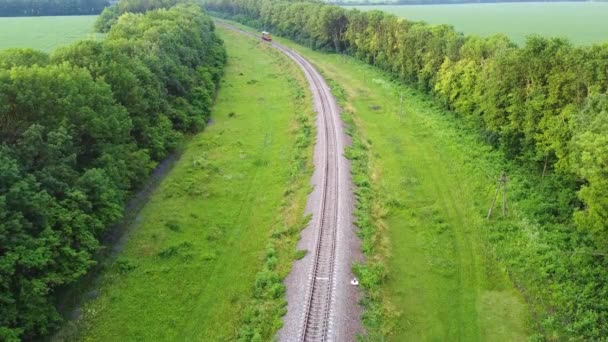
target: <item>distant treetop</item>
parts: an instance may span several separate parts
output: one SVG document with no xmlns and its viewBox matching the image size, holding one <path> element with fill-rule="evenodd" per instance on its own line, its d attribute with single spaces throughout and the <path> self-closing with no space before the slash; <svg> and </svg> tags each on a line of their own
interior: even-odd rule
<svg viewBox="0 0 608 342">
<path fill-rule="evenodd" d="M 18 0 L 0 0 L 0 17 L 36 16 L 80 15 L 95 15 L 101 13 L 102 10 L 111 3 L 107 0 L 32 0 L 28 1 Z"/>
<path fill-rule="evenodd" d="M 552 0 L 548 1 L 536 0 L 329 0 L 325 3 L 340 5 L 427 5 L 450 4 L 466 4 L 489 3 L 520 3 L 525 2 L 529 3 L 536 2 L 608 2 L 608 0 Z"/>
</svg>

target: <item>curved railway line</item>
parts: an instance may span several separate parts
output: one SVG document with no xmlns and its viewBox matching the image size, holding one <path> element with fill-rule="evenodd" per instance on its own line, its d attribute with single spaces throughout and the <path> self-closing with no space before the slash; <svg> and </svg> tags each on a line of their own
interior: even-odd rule
<svg viewBox="0 0 608 342">
<path fill-rule="evenodd" d="M 302 320 L 302 328 L 298 340 L 303 341 L 326 341 L 330 335 L 331 324 L 332 294 L 335 281 L 334 267 L 335 263 L 339 202 L 338 182 L 339 168 L 338 158 L 341 151 L 338 150 L 337 134 L 334 119 L 339 113 L 333 111 L 331 104 L 332 97 L 318 72 L 305 60 L 296 53 L 277 44 L 273 43 L 280 50 L 296 61 L 304 70 L 307 77 L 313 81 L 311 87 L 320 101 L 321 107 L 319 114 L 323 116 L 324 127 L 323 134 L 325 139 L 323 159 L 322 184 L 322 197 L 318 219 L 315 245 L 309 283 L 305 301 L 305 307 Z"/>
<path fill-rule="evenodd" d="M 304 58 L 292 50 L 273 41 L 272 46 L 289 57 L 301 68 L 309 82 L 316 111 L 321 117 L 318 128 L 319 132 L 317 144 L 321 147 L 320 177 L 321 181 L 320 202 L 314 213 L 314 247 L 311 253 L 310 267 L 298 335 L 289 337 L 289 340 L 306 341 L 329 341 L 334 340 L 333 330 L 333 314 L 335 299 L 336 277 L 336 256 L 340 225 L 340 212 L 342 203 L 339 188 L 341 171 L 340 160 L 343 150 L 340 134 L 339 108 L 325 81 L 318 71 Z M 258 38 L 258 36 L 222 22 L 218 22 L 229 29 Z"/>
</svg>

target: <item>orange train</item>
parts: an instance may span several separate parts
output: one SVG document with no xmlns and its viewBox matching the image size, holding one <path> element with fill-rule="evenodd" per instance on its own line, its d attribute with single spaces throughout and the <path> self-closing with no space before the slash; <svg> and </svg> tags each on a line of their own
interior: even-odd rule
<svg viewBox="0 0 608 342">
<path fill-rule="evenodd" d="M 265 31 L 263 31 L 261 36 L 262 40 L 270 42 L 271 40 L 272 42 L 272 38 L 270 33 Z"/>
</svg>

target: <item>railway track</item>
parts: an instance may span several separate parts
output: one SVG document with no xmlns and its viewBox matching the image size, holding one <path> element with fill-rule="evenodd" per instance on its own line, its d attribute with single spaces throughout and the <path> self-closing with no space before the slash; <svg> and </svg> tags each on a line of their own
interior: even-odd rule
<svg viewBox="0 0 608 342">
<path fill-rule="evenodd" d="M 342 147 L 339 141 L 338 121 L 339 117 L 339 109 L 326 83 L 320 74 L 309 62 L 296 52 L 274 41 L 271 45 L 292 59 L 303 71 L 309 82 L 316 111 L 321 117 L 319 131 L 318 142 L 321 146 L 321 199 L 316 216 L 314 228 L 315 232 L 315 246 L 312 252 L 312 258 L 298 337 L 297 341 L 332 341 L 334 291 L 336 283 L 336 250 L 340 205 L 339 181 L 340 173 L 340 164 L 339 159 L 342 154 Z M 219 25 L 257 38 L 261 37 L 219 21 Z"/>
</svg>

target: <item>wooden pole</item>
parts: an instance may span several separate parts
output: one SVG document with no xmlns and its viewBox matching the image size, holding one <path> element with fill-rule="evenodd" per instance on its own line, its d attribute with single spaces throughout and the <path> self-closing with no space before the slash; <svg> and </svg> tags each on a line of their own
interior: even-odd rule
<svg viewBox="0 0 608 342">
<path fill-rule="evenodd" d="M 494 208 L 499 194 L 501 189 L 502 184 L 502 190 L 503 194 L 502 199 L 503 199 L 502 212 L 504 218 L 507 214 L 507 193 L 506 189 L 507 177 L 506 171 L 503 171 L 500 178 L 498 179 L 497 184 L 495 195 L 493 199 L 492 203 L 489 209 L 486 219 L 489 221 L 493 213 Z"/>
<path fill-rule="evenodd" d="M 490 208 L 487 215 L 487 220 L 489 221 L 492 215 L 495 204 L 499 193 L 500 187 L 500 179 L 497 183 L 497 187 L 496 190 L 495 195 Z"/>
</svg>

